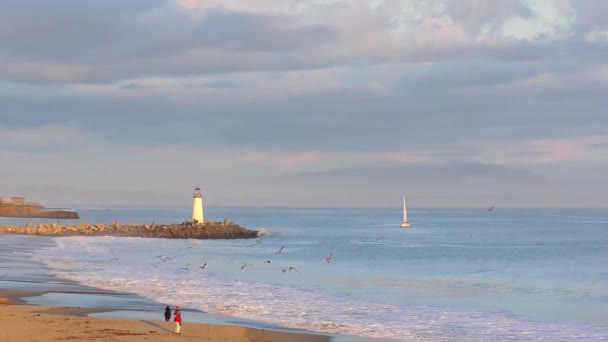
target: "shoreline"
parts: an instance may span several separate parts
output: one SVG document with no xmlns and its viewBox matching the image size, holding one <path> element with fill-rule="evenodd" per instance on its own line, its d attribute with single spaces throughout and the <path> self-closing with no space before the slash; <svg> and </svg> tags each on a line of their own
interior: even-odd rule
<svg viewBox="0 0 608 342">
<path fill-rule="evenodd" d="M 13 341 L 30 340 L 34 341 L 73 340 L 89 340 L 93 337 L 103 340 L 110 339 L 114 341 L 167 341 L 177 337 L 169 333 L 173 330 L 173 322 L 160 321 L 165 305 L 137 295 L 94 288 L 73 281 L 55 277 L 46 266 L 28 258 L 24 258 L 23 254 L 33 254 L 36 250 L 52 244 L 52 237 L 25 236 L 15 239 L 3 239 L 6 235 L 0 235 L 0 341 Z M 203 338 L 213 341 L 275 341 L 330 342 L 334 337 L 317 333 L 273 326 L 257 327 L 247 325 L 246 320 L 209 314 L 183 306 L 182 311 L 186 315 L 179 341 L 199 341 Z M 89 302 L 87 307 L 78 301 L 84 299 Z M 28 243 L 14 243 L 29 240 Z"/>
<path fill-rule="evenodd" d="M 212 341 L 262 341 L 327 342 L 331 340 L 328 336 L 304 333 L 252 328 L 243 326 L 185 322 L 180 335 L 173 334 L 174 323 L 157 320 L 138 320 L 103 318 L 91 317 L 90 314 L 106 309 L 62 307 L 54 307 L 7 303 L 3 302 L 4 291 L 0 289 L 0 338 L 7 341 L 31 341 L 92 340 L 136 342 L 141 341 L 199 341 L 203 340 Z M 15 293 L 9 293 L 9 297 L 18 300 Z"/>
</svg>

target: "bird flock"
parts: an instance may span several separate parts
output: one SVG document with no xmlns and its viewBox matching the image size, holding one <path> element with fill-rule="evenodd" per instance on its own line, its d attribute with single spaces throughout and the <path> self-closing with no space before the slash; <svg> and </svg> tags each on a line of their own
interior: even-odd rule
<svg viewBox="0 0 608 342">
<path fill-rule="evenodd" d="M 156 268 L 163 264 L 170 262 L 178 256 L 176 255 L 165 255 L 161 254 L 153 257 L 153 261 L 148 264 L 155 268 Z M 288 266 L 286 267 L 278 267 L 282 274 L 291 272 L 300 273 L 299 267 L 293 266 Z M 191 272 L 193 268 L 192 262 L 188 262 L 184 267 L 178 267 L 178 269 L 182 270 L 187 274 Z M 240 270 L 245 270 L 249 268 L 255 268 L 254 263 L 245 263 L 240 265 Z M 325 263 L 331 263 L 333 259 L 333 253 L 329 253 L 329 255 L 320 260 Z M 273 255 L 283 255 L 285 251 L 285 247 L 283 244 Z M 260 245 L 263 241 L 257 240 L 245 247 L 250 248 Z M 208 264 L 207 261 L 201 261 L 202 264 L 197 266 L 200 270 L 205 270 Z M 184 247 L 184 249 L 189 249 L 199 245 L 200 241 L 193 241 L 192 246 Z M 271 260 L 266 260 L 262 263 L 266 265 L 271 265 Z M 118 260 L 118 258 L 113 258 L 109 260 Z"/>
<path fill-rule="evenodd" d="M 157 268 L 164 264 L 168 264 L 175 265 L 179 257 L 190 255 L 192 252 L 181 254 L 178 253 L 171 255 L 160 254 L 153 257 L 148 263 L 151 267 Z M 198 265 L 194 264 L 194 265 L 189 261 L 184 265 L 177 268 L 187 274 L 198 268 L 201 271 L 205 271 L 208 265 L 208 261 L 203 258 Z M 97 247 L 83 246 L 90 255 L 107 252 L 113 252 L 120 251 L 117 249 L 109 249 L 101 247 Z M 300 268 L 295 265 L 285 266 L 280 265 L 276 268 L 283 274 L 294 272 L 295 273 L 300 273 Z M 256 267 L 254 263 L 240 263 L 240 270 L 255 269 Z M 330 264 L 333 260 L 333 253 L 329 253 L 326 257 L 320 259 L 320 262 Z M 285 254 L 286 250 L 285 246 L 283 245 L 271 255 L 281 256 Z M 193 240 L 190 246 L 182 247 L 183 250 L 197 248 L 195 247 L 201 244 L 199 240 Z M 256 240 L 245 247 L 252 248 L 262 244 L 262 240 Z M 274 265 L 268 258 L 262 264 L 267 266 Z M 107 260 L 114 261 L 119 261 L 119 257 L 113 257 Z M 0 275 L 0 279 L 7 275 Z"/>
</svg>

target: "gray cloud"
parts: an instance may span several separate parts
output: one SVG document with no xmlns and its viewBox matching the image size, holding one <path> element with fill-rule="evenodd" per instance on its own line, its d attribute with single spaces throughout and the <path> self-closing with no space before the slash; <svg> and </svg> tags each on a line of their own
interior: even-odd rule
<svg viewBox="0 0 608 342">
<path fill-rule="evenodd" d="M 0 43 L 3 47 L 3 55 L 19 60 L 34 61 L 54 61 L 75 62 L 89 59 L 94 60 L 100 56 L 109 56 L 114 51 L 126 48 L 123 44 L 127 40 L 137 41 L 137 37 L 145 32 L 135 23 L 138 16 L 157 5 L 162 1 L 142 1 L 136 0 L 126 3 L 118 1 L 96 2 L 58 1 L 54 2 L 42 1 L 9 1 L 3 2 L 0 14 Z"/>
<path fill-rule="evenodd" d="M 495 43 L 462 43 L 449 46 L 423 45 L 411 45 L 406 42 L 387 43 L 361 50 L 358 45 L 364 44 L 360 38 L 347 31 L 348 27 L 340 27 L 340 21 L 309 25 L 295 15 L 255 13 L 216 8 L 210 8 L 201 16 L 193 16 L 167 1 L 97 2 L 80 3 L 68 1 L 34 1 L 22 2 L 10 1 L 4 3 L 0 15 L 0 43 L 2 47 L 0 76 L 8 79 L 32 82 L 105 82 L 143 76 L 174 76 L 241 71 L 292 70 L 356 64 L 362 61 L 373 64 L 400 61 L 435 61 L 467 59 L 506 60 L 533 60 L 570 62 L 574 58 L 598 62 L 606 59 L 606 45 L 588 43 L 583 40 L 584 34 L 598 25 L 589 23 L 576 26 L 581 33 L 555 41 L 518 42 L 500 39 Z M 432 15 L 447 15 L 464 28 L 474 38 L 482 27 L 494 27 L 496 35 L 505 19 L 514 14 L 525 15 L 526 7 L 511 1 L 494 2 L 490 5 L 477 1 L 447 1 L 444 11 Z M 599 24 L 590 8 L 603 8 L 601 3 L 577 5 L 577 10 Z M 370 31 L 379 29 L 371 26 Z"/>
<path fill-rule="evenodd" d="M 300 25 L 291 18 L 283 16 L 236 12 L 218 8 L 208 10 L 202 18 L 193 18 L 166 1 L 134 1 L 126 5 L 121 1 L 97 3 L 77 3 L 69 1 L 23 3 L 11 1 L 3 4 L 3 10 L 0 14 L 0 43 L 3 47 L 0 60 L 4 59 L 5 66 L 0 68 L 0 75 L 10 79 L 32 82 L 39 81 L 80 82 L 102 82 L 146 75 L 183 75 L 193 73 L 209 73 L 241 70 L 280 69 L 318 65 L 318 63 L 305 63 L 297 56 L 305 49 L 318 49 L 335 41 L 339 35 L 331 25 Z"/>
<path fill-rule="evenodd" d="M 236 99 L 207 96 L 191 99 L 186 103 L 162 95 L 130 98 L 85 97 L 17 98 L 0 96 L 4 111 L 0 116 L 5 125 L 22 126 L 51 124 L 71 124 L 105 135 L 109 139 L 135 143 L 159 143 L 157 137 L 162 136 L 164 142 L 184 142 L 217 146 L 247 147 L 326 150 L 374 150 L 441 146 L 449 143 L 505 139 L 549 138 L 603 133 L 608 121 L 603 109 L 605 88 L 581 88 L 565 91 L 533 93 L 508 87 L 487 88 L 501 77 L 508 79 L 513 76 L 499 68 L 498 76 L 476 76 L 466 79 L 466 70 L 444 74 L 440 70 L 431 70 L 427 78 L 425 74 L 405 75 L 412 81 L 407 87 L 389 95 L 375 95 L 359 91 L 340 91 L 317 93 L 281 98 Z M 484 86 L 480 89 L 463 90 L 462 85 Z M 418 85 L 415 79 L 420 79 L 423 85 Z M 448 89 L 442 82 L 451 83 Z M 522 74 L 527 71 L 515 71 Z"/>
<path fill-rule="evenodd" d="M 256 15 L 229 11 L 222 9 L 213 9 L 206 12 L 197 32 L 202 34 L 202 45 L 212 45 L 216 48 L 225 48 L 239 50 L 269 50 L 273 51 L 282 50 L 300 50 L 310 48 L 321 47 L 325 44 L 329 44 L 335 41 L 337 37 L 337 33 L 333 27 L 328 25 L 319 25 L 300 27 L 294 26 L 292 18 L 267 15 Z"/>
<path fill-rule="evenodd" d="M 373 10 L 362 2 L 342 2 L 295 12 L 273 10 L 269 7 L 255 11 L 229 7 L 212 7 L 192 13 L 170 1 L 6 1 L 0 7 L 0 131 L 24 130 L 44 135 L 35 141 L 0 139 L 1 162 L 18 166 L 22 172 L 2 171 L 6 191 L 32 193 L 41 188 L 49 199 L 57 189 L 67 189 L 63 201 L 112 202 L 112 194 L 122 194 L 125 203 L 160 203 L 165 192 L 173 205 L 182 196 L 174 189 L 188 189 L 202 177 L 211 184 L 207 190 L 226 204 L 257 204 L 390 205 L 404 188 L 422 205 L 479 205 L 498 198 L 506 205 L 565 205 L 597 201 L 607 189 L 599 168 L 605 167 L 606 146 L 608 73 L 608 41 L 587 41 L 586 36 L 594 30 L 606 30 L 607 5 L 602 1 L 569 2 L 576 14 L 574 22 L 554 36 L 540 34 L 533 40 L 519 40 L 502 36 L 503 24 L 514 15 L 534 19 L 537 14 L 520 1 L 444 0 L 441 6 L 428 6 L 427 1 L 389 2 Z M 339 170 L 315 161 L 315 153 L 326 153 L 338 159 Z M 209 163 L 182 160 L 196 159 L 203 149 L 223 151 Z M 273 152 L 288 156 L 311 152 L 303 166 L 287 158 L 272 159 Z M 35 173 L 41 160 L 52 165 L 45 174 Z M 162 173 L 157 165 L 185 165 Z M 122 165 L 110 171 L 99 171 L 99 165 Z M 78 160 L 73 170 L 62 166 Z M 543 150 L 531 145 L 542 139 Z M 400 31 L 396 29 L 398 18 L 405 27 Z M 172 148 L 193 149 L 182 154 Z M 578 154 L 586 156 L 583 161 L 571 157 Z M 96 185 L 87 185 L 87 177 L 94 179 Z M 259 157 L 247 161 L 247 152 Z M 393 152 L 396 156 L 372 159 Z M 399 12 L 402 5 L 414 10 Z M 366 196 L 353 196 L 358 189 Z M 36 177 L 35 187 L 27 181 Z M 88 188 L 86 196 L 77 192 Z"/>
</svg>

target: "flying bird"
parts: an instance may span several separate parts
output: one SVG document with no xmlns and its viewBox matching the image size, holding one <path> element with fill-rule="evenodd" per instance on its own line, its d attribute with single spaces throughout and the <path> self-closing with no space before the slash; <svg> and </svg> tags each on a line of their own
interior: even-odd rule
<svg viewBox="0 0 608 342">
<path fill-rule="evenodd" d="M 287 270 L 291 271 L 292 271 L 292 270 L 297 272 L 298 274 L 299 272 L 299 270 L 297 268 L 293 267 L 289 267 L 289 269 Z"/>
<path fill-rule="evenodd" d="M 190 272 L 190 263 L 188 262 L 186 267 L 183 267 L 179 269 L 183 269 L 187 272 L 185 273 L 188 273 Z"/>
<path fill-rule="evenodd" d="M 281 248 L 276 252 L 274 253 L 277 254 L 281 254 L 284 247 L 285 246 L 281 246 Z"/>
<path fill-rule="evenodd" d="M 270 260 L 267 260 L 263 263 L 268 264 L 272 263 L 271 262 Z"/>
<path fill-rule="evenodd" d="M 244 264 L 241 268 L 242 271 L 245 267 L 252 266 L 252 264 Z"/>
<path fill-rule="evenodd" d="M 199 266 L 199 268 L 204 269 L 205 269 L 205 268 L 207 264 L 206 262 L 201 266 Z"/>
<path fill-rule="evenodd" d="M 326 263 L 330 263 L 332 261 L 333 257 L 333 253 L 330 253 L 325 259 Z"/>
<path fill-rule="evenodd" d="M 488 211 L 493 211 L 494 210 L 494 206 L 492 206 L 488 208 Z"/>
<path fill-rule="evenodd" d="M 172 259 L 172 257 L 164 256 L 166 257 L 164 257 L 160 259 L 162 263 L 163 261 L 163 263 L 165 262 Z"/>
</svg>

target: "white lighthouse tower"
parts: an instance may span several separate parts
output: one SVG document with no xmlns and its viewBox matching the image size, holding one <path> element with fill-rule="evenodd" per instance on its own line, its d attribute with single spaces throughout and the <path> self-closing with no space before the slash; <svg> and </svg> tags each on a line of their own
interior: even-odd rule
<svg viewBox="0 0 608 342">
<path fill-rule="evenodd" d="M 192 221 L 195 221 L 199 223 L 204 223 L 203 207 L 202 194 L 201 189 L 197 186 L 198 187 L 194 190 L 193 199 Z"/>
</svg>

